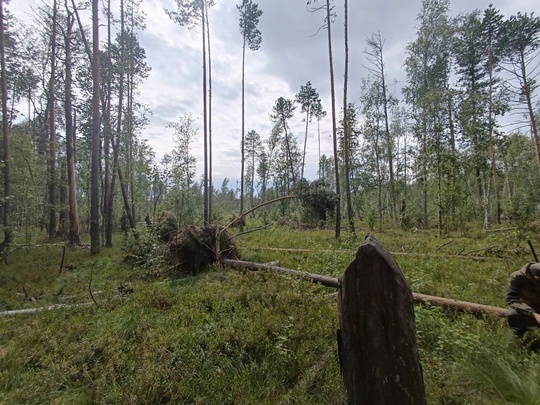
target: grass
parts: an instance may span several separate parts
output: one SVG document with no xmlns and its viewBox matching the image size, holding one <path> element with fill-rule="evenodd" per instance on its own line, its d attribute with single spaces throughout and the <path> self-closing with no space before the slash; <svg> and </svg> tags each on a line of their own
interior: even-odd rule
<svg viewBox="0 0 540 405">
<path fill-rule="evenodd" d="M 147 279 L 142 271 L 123 261 L 120 246 L 106 249 L 95 259 L 84 249 L 67 249 L 64 270 L 59 274 L 62 247 L 45 245 L 15 250 L 8 265 L 0 268 L 0 310 L 27 308 L 62 302 L 90 302 L 89 285 L 92 272 L 92 289 L 99 305 L 43 312 L 39 314 L 0 318 L 0 403 L 153 404 L 166 403 L 189 404 L 339 404 L 345 401 L 335 346 L 336 305 L 330 289 L 293 278 L 266 273 L 212 268 L 202 274 L 175 279 Z M 538 403 L 540 365 L 537 356 L 521 349 L 503 319 L 466 314 L 428 305 L 415 306 L 418 340 L 428 404 L 457 404 Z M 509 274 L 529 259 L 525 241 L 533 236 L 506 232 L 439 238 L 434 232 L 385 230 L 374 235 L 391 251 L 411 254 L 396 258 L 414 291 L 504 307 L 504 294 Z M 242 259 L 263 262 L 280 260 L 282 266 L 339 277 L 353 258 L 360 241 L 345 237 L 336 242 L 331 231 L 298 231 L 285 228 L 274 228 L 236 238 Z M 448 256 L 478 249 L 483 261 Z M 311 249 L 310 253 L 263 250 L 261 248 Z M 328 361 L 305 383 L 306 379 L 329 351 Z"/>
</svg>

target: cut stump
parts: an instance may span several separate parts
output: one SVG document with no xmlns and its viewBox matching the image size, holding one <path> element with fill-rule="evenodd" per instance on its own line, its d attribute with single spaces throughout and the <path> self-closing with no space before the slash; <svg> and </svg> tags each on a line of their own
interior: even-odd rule
<svg viewBox="0 0 540 405">
<path fill-rule="evenodd" d="M 338 343 L 344 383 L 347 392 L 348 404 L 426 404 L 422 371 L 416 344 L 416 329 L 413 304 L 413 294 L 401 270 L 389 252 L 372 235 L 368 236 L 357 252 L 355 260 L 351 263 L 344 274 L 338 298 L 339 320 Z"/>
</svg>

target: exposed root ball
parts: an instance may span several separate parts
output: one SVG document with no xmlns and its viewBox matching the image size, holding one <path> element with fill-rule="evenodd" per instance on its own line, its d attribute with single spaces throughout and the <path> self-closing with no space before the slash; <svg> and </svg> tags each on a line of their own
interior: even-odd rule
<svg viewBox="0 0 540 405">
<path fill-rule="evenodd" d="M 175 216 L 170 212 L 163 212 L 158 219 L 157 225 L 157 229 L 159 237 L 161 241 L 167 243 L 173 238 L 177 231 L 177 220 Z"/>
<path fill-rule="evenodd" d="M 229 238 L 228 233 L 224 231 L 222 226 L 213 224 L 204 227 L 194 226 L 188 226 L 184 228 L 171 239 L 168 244 L 172 258 L 178 270 L 189 273 L 195 274 L 206 268 L 207 266 L 216 261 L 216 250 L 219 254 L 220 258 L 237 258 L 237 248 Z M 217 239 L 219 236 L 219 241 L 216 247 Z"/>
</svg>

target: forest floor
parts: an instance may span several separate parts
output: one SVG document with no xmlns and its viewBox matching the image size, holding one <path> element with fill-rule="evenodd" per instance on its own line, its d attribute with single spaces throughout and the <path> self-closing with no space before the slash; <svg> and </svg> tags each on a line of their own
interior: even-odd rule
<svg viewBox="0 0 540 405">
<path fill-rule="evenodd" d="M 38 241 L 16 247 L 7 264 L 0 265 L 0 312 L 59 305 L 66 305 L 35 313 L 0 316 L 0 403 L 5 404 L 87 404 L 165 404 L 344 404 L 344 391 L 340 376 L 335 337 L 337 322 L 336 299 L 332 289 L 284 275 L 262 272 L 240 271 L 214 265 L 200 274 L 166 277 L 151 268 L 137 267 L 125 260 L 120 234 L 115 247 L 105 248 L 94 258 L 86 248 L 66 248 L 62 269 L 63 244 Z M 428 404 L 535 404 L 540 396 L 540 357 L 521 348 L 503 319 L 489 315 L 479 316 L 434 306 L 415 304 L 418 343 Z M 503 307 L 508 276 L 532 258 L 527 242 L 528 238 L 540 249 L 540 241 L 533 232 L 515 230 L 485 233 L 479 230 L 440 236 L 435 231 L 386 229 L 372 234 L 394 255 L 414 292 Z M 283 267 L 340 278 L 364 238 L 333 238 L 333 230 L 303 231 L 277 227 L 236 237 L 241 259 L 263 263 L 278 260 Z"/>
</svg>

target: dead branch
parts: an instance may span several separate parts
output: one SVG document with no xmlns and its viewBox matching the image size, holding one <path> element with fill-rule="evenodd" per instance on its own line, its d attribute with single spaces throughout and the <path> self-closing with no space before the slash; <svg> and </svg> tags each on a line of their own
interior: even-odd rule
<svg viewBox="0 0 540 405">
<path fill-rule="evenodd" d="M 306 371 L 304 375 L 300 381 L 288 391 L 284 399 L 277 404 L 282 405 L 289 403 L 292 396 L 295 391 L 300 392 L 304 392 L 312 385 L 314 381 L 323 369 L 330 358 L 334 352 L 334 348 L 330 347 L 314 365 Z"/>
<path fill-rule="evenodd" d="M 73 304 L 57 304 L 44 307 L 14 310 L 2 311 L 0 313 L 0 317 L 9 316 L 28 314 L 32 314 L 40 312 L 64 308 L 72 308 L 92 305 L 92 302 L 85 302 L 87 303 Z"/>
<path fill-rule="evenodd" d="M 88 289 L 90 295 L 92 300 L 96 306 L 97 307 L 99 308 L 99 305 L 95 299 L 93 294 L 92 291 L 92 285 L 93 271 L 95 264 L 95 262 L 93 262 L 91 268 L 90 273 L 90 277 Z"/>
<path fill-rule="evenodd" d="M 65 257 L 66 250 L 66 246 L 64 244 L 62 252 L 62 256 L 59 271 L 59 275 L 61 274 L 63 269 Z"/>
<path fill-rule="evenodd" d="M 238 236 L 240 236 L 251 233 L 266 229 L 268 228 L 268 225 L 265 225 L 251 230 L 240 232 L 236 234 L 229 237 L 228 240 L 230 240 Z"/>
<path fill-rule="evenodd" d="M 496 232 L 505 231 L 515 230 L 519 228 L 517 227 L 508 227 L 506 228 L 490 229 L 483 231 L 486 233 Z"/>
<path fill-rule="evenodd" d="M 235 223 L 249 214 L 262 207 L 276 202 L 282 201 L 287 199 L 298 198 L 298 196 L 296 195 L 288 195 L 290 196 L 285 196 L 264 202 L 256 206 L 242 214 L 233 220 L 233 221 L 223 228 L 221 232 L 225 231 Z"/>
<path fill-rule="evenodd" d="M 452 243 L 453 241 L 451 240 L 443 244 L 436 248 L 436 251 L 438 251 L 444 247 Z"/>
</svg>

